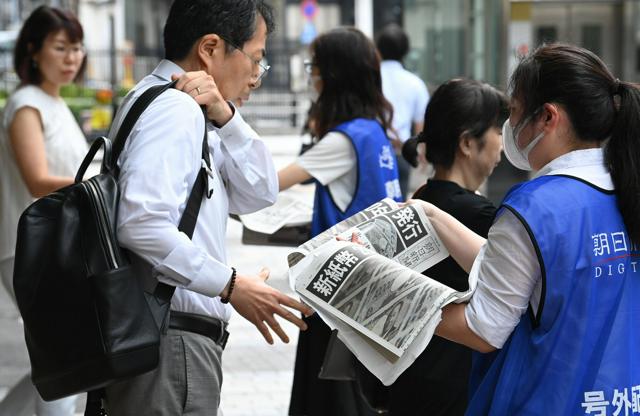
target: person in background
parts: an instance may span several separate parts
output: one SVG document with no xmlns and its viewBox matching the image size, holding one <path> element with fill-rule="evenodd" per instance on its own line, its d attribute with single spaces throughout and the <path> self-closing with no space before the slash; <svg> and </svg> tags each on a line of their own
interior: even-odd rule
<svg viewBox="0 0 640 416">
<path fill-rule="evenodd" d="M 503 149 L 511 164 L 523 170 L 537 170 L 536 177 L 511 189 L 500 206 L 486 240 L 434 205 L 419 201 L 453 258 L 477 280 L 477 287 L 468 303 L 446 305 L 435 334 L 488 354 L 473 363 L 467 415 L 539 415 L 630 414 L 636 409 L 640 384 L 640 333 L 639 322 L 640 270 L 636 265 L 640 246 L 640 138 L 640 91 L 637 85 L 618 80 L 596 54 L 582 48 L 562 43 L 542 46 L 521 60 L 510 78 L 510 116 L 503 126 Z"/>
<path fill-rule="evenodd" d="M 0 176 L 0 273 L 3 285 L 15 302 L 15 297 L 12 286 L 17 224 L 22 211 L 36 199 L 74 182 L 75 174 L 88 150 L 86 139 L 70 110 L 60 96 L 61 87 L 81 77 L 87 57 L 83 46 L 83 29 L 76 17 L 70 12 L 46 6 L 40 6 L 34 10 L 25 22 L 18 36 L 14 52 L 14 68 L 20 80 L 19 86 L 10 96 L 5 106 L 0 135 L 0 165 L 2 169 Z M 73 415 L 75 411 L 76 396 L 49 402 L 42 401 L 27 374 L 12 388 L 0 404 L 0 414 L 29 415 Z"/>
<path fill-rule="evenodd" d="M 151 287 L 159 281 L 176 287 L 172 300 L 168 326 L 161 338 L 159 366 L 152 371 L 106 387 L 106 405 L 111 416 L 165 415 L 218 415 L 223 378 L 222 357 L 228 335 L 227 326 L 233 309 L 253 324 L 269 344 L 273 343 L 272 330 L 284 343 L 290 340 L 274 315 L 279 315 L 304 330 L 307 326 L 287 306 L 305 314 L 313 313 L 309 308 L 266 284 L 269 273 L 266 268 L 257 275 L 246 274 L 227 264 L 225 239 L 228 214 L 250 213 L 273 204 L 278 194 L 277 174 L 267 147 L 254 130 L 245 122 L 233 103 L 241 106 L 260 85 L 269 68 L 265 61 L 267 36 L 274 30 L 273 9 L 263 0 L 175 0 L 171 6 L 164 29 L 165 58 L 129 92 L 117 114 L 110 133 L 113 137 L 133 103 L 151 86 L 177 82 L 148 106 L 136 123 L 118 160 L 120 193 L 117 228 L 118 242 L 132 253 L 132 264 Z M 178 229 L 191 188 L 203 166 L 202 149 L 205 128 L 211 165 L 207 173 L 210 193 L 203 197 L 192 240 Z"/>
<path fill-rule="evenodd" d="M 496 209 L 492 202 L 477 193 L 478 188 L 488 178 L 499 161 L 502 148 L 502 125 L 508 116 L 508 102 L 506 96 L 488 84 L 466 79 L 453 79 L 439 86 L 431 98 L 424 116 L 424 129 L 417 137 L 418 142 L 426 144 L 426 159 L 434 165 L 435 175 L 416 191 L 412 198 L 427 201 L 451 215 L 467 227 L 485 238 L 494 218 Z M 389 416 L 464 416 L 468 397 L 468 385 L 471 366 L 471 349 L 439 337 L 435 335 L 425 350 L 407 370 L 390 386 Z M 468 274 L 449 256 L 443 261 L 425 271 L 424 274 L 458 291 L 468 290 Z"/>
<path fill-rule="evenodd" d="M 379 59 L 374 45 L 363 33 L 353 27 L 335 29 L 319 35 L 310 46 L 312 60 L 305 65 L 318 96 L 310 117 L 314 124 L 314 131 L 320 139 L 293 163 L 278 172 L 279 188 L 283 190 L 312 178 L 316 183 L 311 234 L 314 236 L 385 197 L 401 200 L 395 154 L 386 132 L 390 129 L 391 107 L 382 94 Z M 331 331 L 316 314 L 306 319 L 309 329 L 301 334 L 298 343 L 295 370 L 289 415 L 347 415 L 356 412 L 356 393 L 352 382 L 320 380 L 318 376 Z"/>
<path fill-rule="evenodd" d="M 404 68 L 402 63 L 410 48 L 408 36 L 398 24 L 389 24 L 383 28 L 376 38 L 376 44 L 382 58 L 381 69 L 383 94 L 393 106 L 392 128 L 388 131 L 392 138 L 397 155 L 400 155 L 402 144 L 408 140 L 411 136 L 423 130 L 423 118 L 429 98 L 429 94 L 425 84 L 419 77 Z M 408 184 L 410 169 L 410 164 L 401 157 L 398 157 L 398 164 L 401 190 L 404 198 L 409 194 Z"/>
</svg>

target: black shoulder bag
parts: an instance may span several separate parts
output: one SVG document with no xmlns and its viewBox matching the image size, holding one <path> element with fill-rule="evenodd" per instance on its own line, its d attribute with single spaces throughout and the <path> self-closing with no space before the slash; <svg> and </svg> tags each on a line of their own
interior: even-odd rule
<svg viewBox="0 0 640 416">
<path fill-rule="evenodd" d="M 14 285 L 18 306 L 24 322 L 24 330 L 31 366 L 31 377 L 40 395 L 46 400 L 52 400 L 90 390 L 87 411 L 95 404 L 96 391 L 114 382 L 152 370 L 158 365 L 160 337 L 165 325 L 175 287 L 159 283 L 153 295 L 144 293 L 139 278 L 135 275 L 124 250 L 119 247 L 116 234 L 116 225 L 119 197 L 117 161 L 131 130 L 141 114 L 154 99 L 175 83 L 149 87 L 133 105 L 121 125 L 112 148 L 111 141 L 103 136 L 94 142 L 78 171 L 74 183 L 34 202 L 23 213 L 19 221 L 14 274 Z M 192 238 L 203 196 L 208 188 L 208 177 L 204 166 L 198 174 L 178 228 Z M 101 146 L 105 149 L 101 173 L 85 181 L 81 178 Z M 210 167 L 206 125 L 202 147 L 202 157 Z"/>
</svg>

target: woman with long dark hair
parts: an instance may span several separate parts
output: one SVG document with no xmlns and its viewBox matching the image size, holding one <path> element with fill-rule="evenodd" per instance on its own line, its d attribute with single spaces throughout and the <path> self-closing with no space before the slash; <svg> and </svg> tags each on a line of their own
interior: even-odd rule
<svg viewBox="0 0 640 416">
<path fill-rule="evenodd" d="M 76 172 L 88 149 L 86 140 L 70 110 L 60 96 L 61 87 L 74 81 L 82 74 L 87 59 L 83 45 L 83 29 L 76 17 L 70 12 L 46 6 L 39 6 L 26 20 L 19 34 L 14 51 L 14 68 L 20 79 L 20 85 L 10 96 L 5 107 L 0 132 L 0 165 L 3 169 L 0 179 L 0 277 L 9 294 L 14 298 L 12 281 L 15 251 L 16 231 L 20 213 L 36 198 L 41 197 L 72 183 Z M 0 413 L 18 415 L 17 406 L 25 410 L 25 414 L 33 415 L 34 399 L 36 415 L 72 415 L 75 410 L 75 397 L 68 398 L 46 403 L 39 396 L 27 375 L 7 395 L 0 405 Z"/>
<path fill-rule="evenodd" d="M 557 415 L 630 413 L 636 408 L 640 381 L 640 361 L 636 358 L 640 347 L 640 308 L 637 300 L 640 295 L 640 268 L 636 265 L 640 240 L 640 91 L 636 85 L 618 80 L 595 54 L 573 45 L 555 44 L 542 46 L 520 62 L 511 78 L 511 113 L 503 128 L 504 153 L 517 168 L 539 171 L 536 177 L 513 188 L 504 199 L 486 240 L 431 204 L 420 202 L 455 260 L 479 282 L 469 304 L 447 305 L 436 334 L 483 352 L 497 351 L 474 362 L 471 384 L 472 392 L 467 415 Z"/>
<path fill-rule="evenodd" d="M 426 144 L 426 159 L 434 165 L 435 174 L 412 197 L 429 202 L 451 215 L 474 232 L 486 238 L 497 208 L 487 198 L 477 193 L 480 186 L 488 178 L 499 161 L 502 147 L 502 126 L 508 115 L 508 102 L 505 95 L 490 85 L 469 79 L 454 79 L 444 83 L 436 89 L 427 107 L 424 117 L 424 129 L 417 137 L 417 142 Z M 464 415 L 467 403 L 469 374 L 471 367 L 471 349 L 436 336 L 416 360 L 389 388 L 389 416 L 447 416 Z M 468 291 L 468 274 L 450 257 L 423 272 L 424 274 L 459 291 Z"/>
<path fill-rule="evenodd" d="M 390 126 L 392 108 L 382 94 L 379 56 L 372 42 L 356 28 L 338 28 L 322 34 L 313 41 L 310 48 L 312 58 L 308 65 L 311 83 L 318 95 L 310 115 L 318 142 L 295 161 L 278 173 L 280 191 L 312 178 L 316 184 L 312 229 L 314 236 L 385 197 L 401 198 L 395 154 L 386 132 Z M 330 415 L 353 414 L 357 406 L 353 384 L 349 382 L 319 380 L 318 375 L 330 333 L 329 328 L 315 315 L 307 319 L 309 329 L 300 334 L 290 409 L 290 415 Z"/>
</svg>

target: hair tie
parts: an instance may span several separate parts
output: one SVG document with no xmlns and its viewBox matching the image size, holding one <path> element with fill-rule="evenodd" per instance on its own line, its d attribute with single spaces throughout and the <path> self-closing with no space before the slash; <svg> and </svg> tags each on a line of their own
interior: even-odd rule
<svg viewBox="0 0 640 416">
<path fill-rule="evenodd" d="M 621 83 L 619 79 L 620 78 L 615 78 L 613 88 L 613 94 L 619 94 L 620 92 L 620 87 Z"/>
<path fill-rule="evenodd" d="M 621 104 L 621 97 L 620 93 L 621 87 L 621 81 L 617 78 L 615 78 L 613 85 L 613 87 L 612 98 L 615 111 L 617 112 L 620 110 Z"/>
</svg>

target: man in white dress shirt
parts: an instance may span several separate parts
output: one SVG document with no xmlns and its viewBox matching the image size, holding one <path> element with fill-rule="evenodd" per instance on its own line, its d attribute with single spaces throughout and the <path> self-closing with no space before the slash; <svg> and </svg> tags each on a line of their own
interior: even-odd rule
<svg viewBox="0 0 640 416">
<path fill-rule="evenodd" d="M 382 57 L 381 67 L 382 87 L 385 98 L 392 104 L 394 112 L 392 123 L 394 132 L 389 132 L 390 136 L 394 141 L 394 146 L 396 150 L 399 172 L 401 189 L 404 197 L 407 197 L 410 165 L 400 154 L 401 145 L 412 136 L 422 131 L 425 111 L 429 100 L 429 94 L 425 84 L 419 77 L 404 68 L 402 62 L 410 48 L 408 36 L 398 24 L 389 24 L 383 28 L 376 39 L 376 45 Z"/>
<path fill-rule="evenodd" d="M 268 270 L 256 276 L 244 274 L 226 264 L 225 241 L 226 223 L 229 213 L 245 214 L 273 204 L 278 192 L 277 176 L 268 149 L 230 103 L 241 105 L 259 85 L 268 68 L 264 59 L 266 38 L 273 28 L 272 9 L 260 0 L 174 0 L 164 31 L 165 57 L 151 74 L 142 80 L 126 98 L 114 122 L 113 134 L 132 104 L 148 87 L 178 79 L 176 87 L 161 94 L 144 112 L 134 127 L 119 158 L 121 195 L 117 231 L 120 244 L 135 254 L 133 261 L 151 277 L 177 288 L 172 299 L 169 329 L 162 339 L 159 367 L 153 371 L 107 388 L 107 405 L 111 416 L 152 414 L 171 415 L 217 415 L 222 379 L 221 356 L 226 340 L 226 324 L 231 314 L 230 306 L 255 325 L 269 343 L 274 343 L 269 328 L 285 342 L 289 339 L 274 317 L 276 313 L 305 330 L 305 323 L 283 305 L 310 315 L 310 309 L 267 285 Z M 212 171 L 208 180 L 211 198 L 204 197 L 192 240 L 177 229 L 191 189 L 202 163 L 202 141 L 205 119 L 199 105 L 206 105 L 206 124 Z"/>
</svg>

